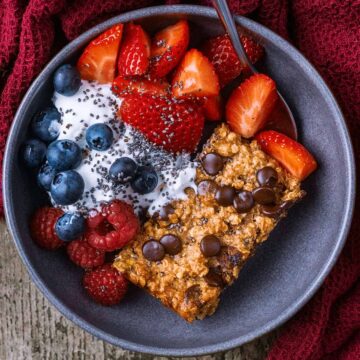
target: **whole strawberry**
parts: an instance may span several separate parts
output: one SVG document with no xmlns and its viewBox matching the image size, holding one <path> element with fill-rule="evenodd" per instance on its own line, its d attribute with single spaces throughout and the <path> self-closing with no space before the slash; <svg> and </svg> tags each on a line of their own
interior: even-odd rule
<svg viewBox="0 0 360 360">
<path fill-rule="evenodd" d="M 105 260 L 105 252 L 101 250 L 94 248 L 88 243 L 82 239 L 78 239 L 80 240 L 75 240 L 69 243 L 67 247 L 67 252 L 70 259 L 73 262 L 77 265 L 85 269 L 90 269 L 104 264 Z"/>
<path fill-rule="evenodd" d="M 96 302 L 106 306 L 114 305 L 120 302 L 126 293 L 128 287 L 128 283 L 124 276 L 119 272 L 110 264 L 105 264 L 93 270 L 85 272 L 83 279 L 83 285 L 85 289 L 92 299 Z"/>
<path fill-rule="evenodd" d="M 44 207 L 38 209 L 34 214 L 31 219 L 30 224 L 30 230 L 32 239 L 41 247 L 50 250 L 54 250 L 64 245 L 65 244 L 57 235 L 55 231 L 55 224 L 59 217 L 63 215 L 63 211 L 59 209 L 52 207 Z"/>
<path fill-rule="evenodd" d="M 228 35 L 226 34 L 212 38 L 205 42 L 202 48 L 203 53 L 205 54 L 213 65 L 219 78 L 220 84 L 223 87 L 240 75 L 243 69 L 243 66 L 235 52 Z M 263 47 L 258 44 L 249 37 L 242 35 L 241 37 L 241 41 L 249 60 L 253 63 L 257 62 L 262 57 L 264 53 Z"/>
<path fill-rule="evenodd" d="M 121 248 L 135 238 L 139 229 L 139 221 L 134 212 L 132 207 L 128 204 L 119 200 L 114 200 L 110 203 L 102 206 L 101 211 L 90 214 L 87 220 L 88 227 L 88 231 L 85 237 L 87 241 L 92 247 L 105 251 L 113 251 Z"/>
<path fill-rule="evenodd" d="M 200 106 L 190 100 L 158 97 L 148 94 L 130 94 L 125 96 L 120 108 L 119 113 L 121 119 L 143 133 L 150 141 L 164 148 L 164 149 L 175 153 L 184 151 L 191 152 L 195 149 L 201 137 L 204 124 L 204 116 Z"/>
</svg>

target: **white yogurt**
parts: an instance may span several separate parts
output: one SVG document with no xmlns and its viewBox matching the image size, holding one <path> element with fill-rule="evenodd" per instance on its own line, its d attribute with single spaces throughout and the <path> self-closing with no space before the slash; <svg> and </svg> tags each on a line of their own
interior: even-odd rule
<svg viewBox="0 0 360 360">
<path fill-rule="evenodd" d="M 55 93 L 53 97 L 53 103 L 61 114 L 61 125 L 59 139 L 69 139 L 75 141 L 83 151 L 83 159 L 81 165 L 76 169 L 83 178 L 85 183 L 85 188 L 82 198 L 77 202 L 68 206 L 61 206 L 62 210 L 69 211 L 80 210 L 86 212 L 91 209 L 98 208 L 104 203 L 116 198 L 127 202 L 133 205 L 136 213 L 141 213 L 146 208 L 151 216 L 172 199 L 182 199 L 186 197 L 184 189 L 190 187 L 196 190 L 195 181 L 196 164 L 190 160 L 190 154 L 174 155 L 161 149 L 148 141 L 142 134 L 126 124 L 122 123 L 116 115 L 121 100 L 112 93 L 110 85 L 98 84 L 93 82 L 83 81 L 81 86 L 76 95 L 68 97 Z M 156 170 L 158 177 L 158 184 L 155 190 L 148 194 L 142 195 L 133 191 L 130 184 L 116 185 L 108 178 L 108 171 L 112 163 L 123 155 L 133 159 L 140 165 L 152 165 Z M 106 151 L 97 151 L 89 149 L 85 139 L 86 129 L 96 123 L 104 123 L 110 126 L 113 131 L 114 137 L 113 145 Z"/>
</svg>

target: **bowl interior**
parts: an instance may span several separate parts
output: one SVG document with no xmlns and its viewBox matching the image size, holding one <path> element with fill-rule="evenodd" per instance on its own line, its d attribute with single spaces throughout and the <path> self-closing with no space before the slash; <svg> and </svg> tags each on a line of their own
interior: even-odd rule
<svg viewBox="0 0 360 360">
<path fill-rule="evenodd" d="M 300 141 L 316 156 L 320 168 L 303 185 L 308 194 L 305 199 L 291 210 L 288 217 L 280 223 L 267 242 L 263 244 L 244 268 L 238 281 L 223 293 L 218 311 L 206 320 L 188 324 L 143 291 L 133 288 L 122 304 L 114 307 L 102 307 L 91 302 L 80 286 L 82 271 L 68 261 L 65 252 L 49 252 L 39 249 L 30 238 L 27 224 L 34 209 L 47 202 L 46 196 L 38 189 L 32 176 L 18 163 L 18 150 L 26 135 L 27 127 L 32 115 L 50 101 L 52 90 L 52 75 L 59 63 L 74 62 L 86 43 L 105 28 L 115 23 L 136 19 L 150 32 L 162 27 L 179 18 L 187 18 L 191 23 L 194 45 L 204 37 L 222 32 L 214 12 L 206 8 L 185 6 L 167 7 L 142 10 L 122 15 L 99 26 L 86 33 L 61 52 L 47 67 L 35 82 L 19 110 L 10 137 L 6 155 L 4 188 L 6 209 L 8 222 L 20 252 L 38 286 L 63 313 L 90 332 L 120 346 L 139 351 L 168 355 L 190 355 L 218 351 L 239 345 L 270 330 L 288 318 L 310 297 L 332 265 L 342 245 L 351 215 L 354 175 L 351 160 L 351 148 L 342 118 L 327 88 L 308 63 L 291 47 L 272 33 L 250 20 L 238 17 L 238 22 L 253 33 L 266 49 L 265 65 L 268 72 L 277 82 L 279 88 L 294 112 L 299 129 Z"/>
</svg>

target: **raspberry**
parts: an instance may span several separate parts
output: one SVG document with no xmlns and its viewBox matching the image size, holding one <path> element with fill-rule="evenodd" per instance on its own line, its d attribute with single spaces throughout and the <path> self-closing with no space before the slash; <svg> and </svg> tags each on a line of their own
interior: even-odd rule
<svg viewBox="0 0 360 360">
<path fill-rule="evenodd" d="M 64 242 L 56 235 L 55 228 L 55 224 L 59 217 L 63 214 L 62 210 L 52 207 L 44 207 L 37 210 L 34 214 L 30 222 L 30 230 L 32 238 L 38 245 L 46 249 L 50 250 L 54 250 L 64 245 Z"/>
<path fill-rule="evenodd" d="M 78 239 L 80 240 L 75 240 L 70 243 L 67 247 L 67 252 L 70 259 L 73 262 L 77 265 L 86 269 L 90 269 L 104 264 L 105 260 L 105 252 L 101 250 L 93 248 L 92 246 L 82 239 Z"/>
<path fill-rule="evenodd" d="M 131 206 L 119 200 L 115 200 L 110 203 L 103 206 L 100 212 L 96 212 L 96 214 L 87 219 L 89 229 L 86 235 L 87 241 L 92 247 L 106 251 L 113 251 L 121 248 L 134 239 L 139 229 L 139 222 Z"/>
<path fill-rule="evenodd" d="M 83 278 L 83 285 L 85 289 L 93 300 L 103 305 L 113 305 L 119 303 L 122 299 L 127 291 L 128 283 L 124 276 L 119 272 L 110 264 L 106 264 L 93 270 L 86 272 Z"/>
</svg>

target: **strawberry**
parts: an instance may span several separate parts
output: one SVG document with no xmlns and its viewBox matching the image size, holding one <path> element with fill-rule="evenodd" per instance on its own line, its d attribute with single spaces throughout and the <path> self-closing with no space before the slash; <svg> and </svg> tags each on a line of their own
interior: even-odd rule
<svg viewBox="0 0 360 360">
<path fill-rule="evenodd" d="M 156 78 L 161 78 L 165 76 L 176 67 L 185 53 L 189 43 L 189 27 L 186 20 L 181 20 L 173 25 L 169 26 L 155 34 L 151 46 L 151 59 L 150 74 Z"/>
<path fill-rule="evenodd" d="M 85 272 L 83 279 L 83 285 L 85 289 L 91 298 L 96 302 L 100 304 L 108 306 L 116 304 L 120 302 L 125 295 L 127 291 L 128 287 L 128 282 L 124 276 L 119 272 L 110 264 L 106 264 L 89 271 Z"/>
<path fill-rule="evenodd" d="M 265 152 L 274 158 L 296 178 L 302 181 L 308 176 L 318 167 L 315 159 L 305 147 L 299 143 L 283 134 L 272 130 L 268 131 L 264 131 L 256 135 L 256 139 L 263 151 Z"/>
<path fill-rule="evenodd" d="M 70 259 L 73 262 L 77 265 L 86 269 L 93 268 L 102 265 L 105 261 L 105 252 L 101 250 L 92 247 L 92 246 L 82 239 L 71 241 L 67 247 L 67 252 Z"/>
<path fill-rule="evenodd" d="M 191 49 L 186 53 L 175 74 L 172 83 L 172 92 L 175 97 L 192 96 L 204 97 L 205 96 L 217 96 L 219 93 L 219 81 L 213 66 L 207 58 L 201 52 L 196 49 Z"/>
<path fill-rule="evenodd" d="M 175 153 L 184 151 L 188 152 L 192 152 L 200 140 L 204 123 L 204 117 L 202 112 L 200 106 L 189 100 L 179 100 L 161 97 L 157 97 L 147 94 L 132 94 L 125 96 L 123 101 L 119 110 L 119 114 L 122 120 L 140 131 L 152 142 L 162 147 L 167 150 Z"/>
<path fill-rule="evenodd" d="M 159 96 L 166 96 L 169 92 L 170 84 L 165 80 L 159 80 L 139 79 L 134 78 L 130 79 L 125 78 L 119 75 L 114 81 L 112 85 L 112 91 L 121 97 L 123 95 L 127 93 L 148 93 L 153 94 Z"/>
<path fill-rule="evenodd" d="M 51 207 L 44 207 L 37 210 L 32 217 L 30 223 L 30 231 L 32 239 L 41 247 L 50 250 L 54 250 L 64 245 L 65 244 L 57 235 L 55 231 L 55 225 L 58 219 L 63 215 L 63 211 L 59 209 Z"/>
<path fill-rule="evenodd" d="M 249 138 L 255 135 L 255 133 L 263 127 L 266 121 L 268 116 L 274 107 L 278 97 L 275 82 L 270 78 L 263 74 L 255 74 L 240 84 L 240 86 L 233 91 L 226 105 L 226 119 L 231 129 L 235 132 L 246 138 Z"/>
<path fill-rule="evenodd" d="M 94 248 L 106 251 L 112 251 L 120 249 L 135 238 L 139 229 L 139 223 L 138 219 L 134 213 L 133 208 L 128 204 L 119 200 L 113 200 L 111 203 L 103 205 L 100 212 L 93 211 L 87 219 L 88 231 L 85 235 L 86 241 Z"/>
<path fill-rule="evenodd" d="M 220 95 L 212 97 L 210 97 L 205 99 L 203 105 L 203 109 L 205 118 L 208 120 L 213 121 L 217 121 L 221 120 L 223 113 L 223 103 L 222 99 Z"/>
<path fill-rule="evenodd" d="M 119 75 L 126 76 L 131 76 L 144 75 L 148 70 L 150 54 L 150 38 L 140 25 L 136 25 L 132 23 L 126 25 L 123 41 L 120 50 L 118 60 L 118 69 Z"/>
<path fill-rule="evenodd" d="M 85 49 L 78 61 L 77 68 L 79 71 L 82 79 L 87 80 L 95 80 L 101 83 L 113 82 L 115 75 L 116 61 L 123 31 L 123 24 L 118 24 L 103 33 L 91 42 Z"/>
<path fill-rule="evenodd" d="M 218 75 L 221 87 L 223 87 L 240 75 L 243 69 L 243 66 L 238 58 L 227 34 L 208 39 L 201 49 L 213 65 Z M 240 38 L 246 53 L 252 63 L 256 62 L 263 56 L 264 52 L 263 47 L 256 43 L 249 37 L 242 35 Z"/>
</svg>

